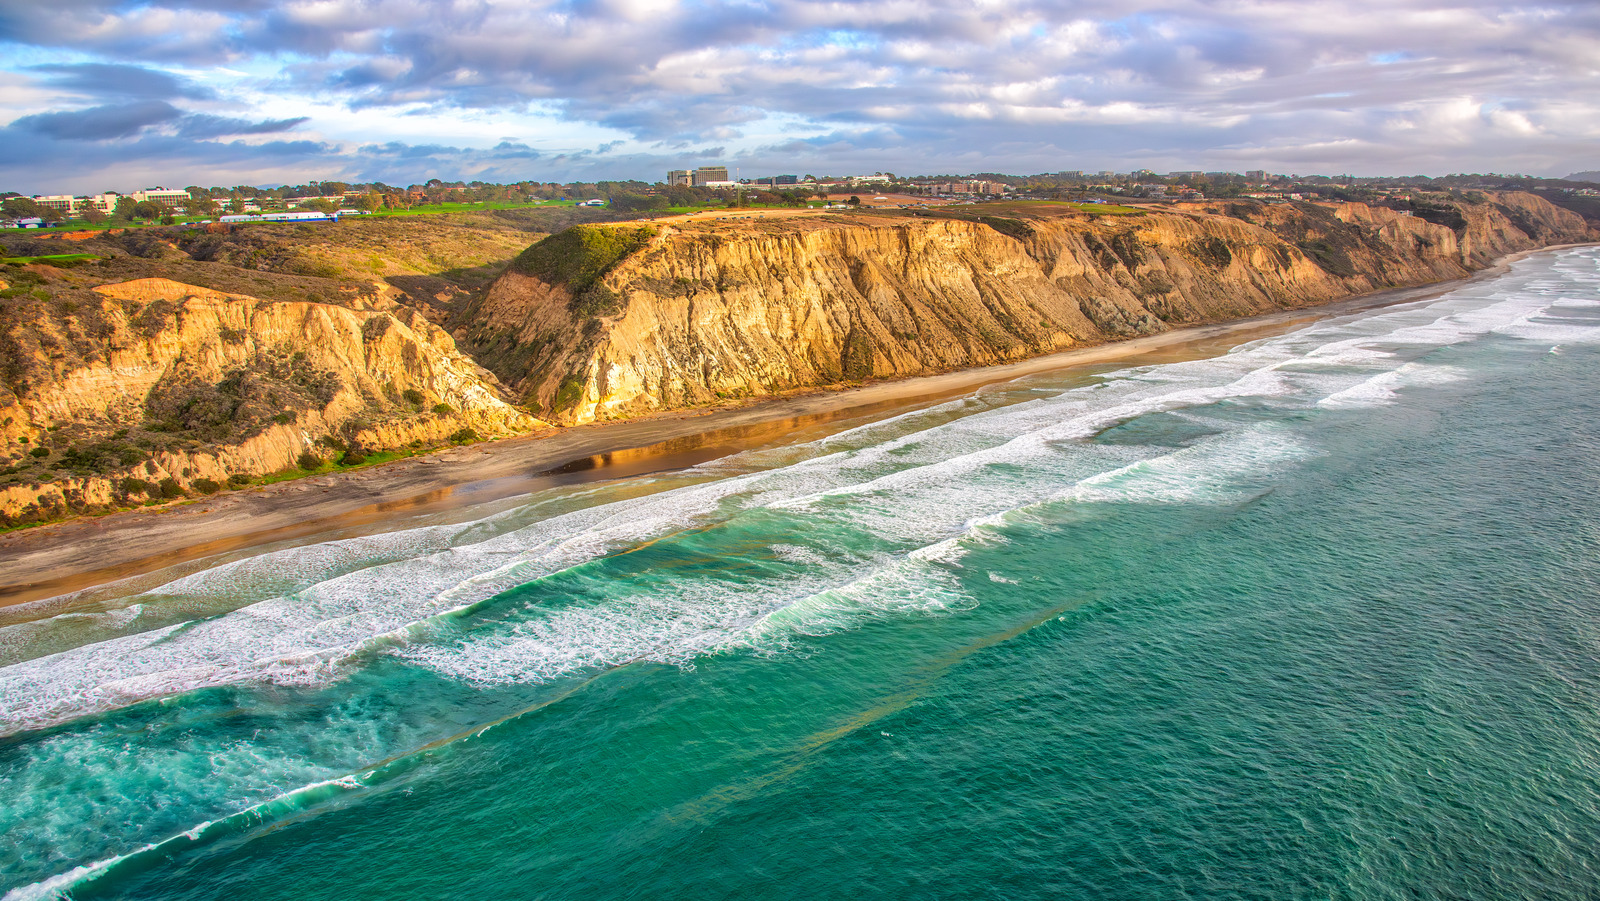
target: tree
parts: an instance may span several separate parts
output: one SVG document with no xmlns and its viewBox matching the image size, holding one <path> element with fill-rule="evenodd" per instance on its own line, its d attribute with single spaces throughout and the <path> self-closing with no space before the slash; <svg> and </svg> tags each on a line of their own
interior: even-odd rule
<svg viewBox="0 0 1600 901">
<path fill-rule="evenodd" d="M 194 200 L 188 205 L 189 213 L 210 217 L 215 215 L 219 208 L 219 204 L 208 196 L 202 196 L 201 198 Z"/>
<path fill-rule="evenodd" d="M 847 203 L 852 206 L 859 206 L 861 203 L 859 196 L 853 195 L 848 199 Z"/>
<path fill-rule="evenodd" d="M 330 215 L 337 212 L 338 206 L 331 201 L 323 198 L 319 198 L 302 205 L 302 207 L 309 207 Z"/>
<path fill-rule="evenodd" d="M 98 207 L 92 204 L 84 206 L 83 215 L 83 219 L 90 224 L 99 224 L 105 222 L 108 218 L 107 214 Z"/>
<path fill-rule="evenodd" d="M 368 192 L 359 202 L 359 208 L 368 212 L 374 212 L 384 207 L 384 197 L 376 192 Z"/>
<path fill-rule="evenodd" d="M 666 197 L 645 195 L 628 192 L 617 192 L 609 195 L 609 202 L 613 210 L 623 212 L 637 212 L 655 209 L 663 209 L 667 207 L 669 202 Z"/>
<path fill-rule="evenodd" d="M 131 197 L 118 197 L 113 214 L 113 218 L 122 221 L 132 221 L 135 217 L 135 208 L 137 204 Z"/>
<path fill-rule="evenodd" d="M 45 208 L 30 198 L 22 196 L 6 198 L 1 206 L 6 214 L 19 218 L 26 218 L 43 217 L 46 212 Z"/>
<path fill-rule="evenodd" d="M 132 211 L 133 218 L 144 219 L 157 219 L 169 215 L 169 211 L 161 204 L 151 201 L 140 201 L 134 204 Z"/>
</svg>

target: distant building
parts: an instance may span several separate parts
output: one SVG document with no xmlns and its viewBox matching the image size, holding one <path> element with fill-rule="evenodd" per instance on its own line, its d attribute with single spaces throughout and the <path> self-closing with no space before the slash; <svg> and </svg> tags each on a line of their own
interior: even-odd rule
<svg viewBox="0 0 1600 901">
<path fill-rule="evenodd" d="M 688 186 L 693 184 L 692 173 L 688 170 L 670 170 L 667 175 L 667 185 L 672 186 Z"/>
<path fill-rule="evenodd" d="M 37 203 L 46 208 L 70 217 L 75 216 L 90 208 L 96 209 L 103 213 L 110 213 L 114 210 L 120 195 L 110 193 L 90 196 L 58 195 L 41 195 L 31 198 Z"/>
<path fill-rule="evenodd" d="M 36 195 L 31 199 L 40 206 L 53 211 L 71 215 L 76 212 L 77 199 L 72 195 Z"/>
<path fill-rule="evenodd" d="M 185 207 L 192 199 L 187 191 L 178 189 L 168 189 L 160 187 L 154 187 L 126 195 L 137 203 L 148 201 L 171 207 Z"/>
<path fill-rule="evenodd" d="M 1246 179 L 1253 182 L 1260 182 L 1266 180 L 1266 174 L 1264 170 L 1248 170 L 1245 174 Z"/>
<path fill-rule="evenodd" d="M 703 166 L 697 168 L 693 173 L 691 182 L 694 186 L 713 187 L 713 182 L 720 182 L 725 183 L 729 182 L 728 169 L 724 166 Z"/>
<path fill-rule="evenodd" d="M 317 211 L 295 211 L 291 212 L 273 212 L 256 215 L 243 215 L 233 214 L 219 216 L 218 221 L 222 223 L 293 222 L 337 221 L 339 217 L 337 213 L 328 214 Z"/>
</svg>

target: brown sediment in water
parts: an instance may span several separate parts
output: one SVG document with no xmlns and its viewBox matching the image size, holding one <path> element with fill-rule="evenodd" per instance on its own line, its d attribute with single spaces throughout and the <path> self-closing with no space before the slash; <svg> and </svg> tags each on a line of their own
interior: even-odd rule
<svg viewBox="0 0 1600 901">
<path fill-rule="evenodd" d="M 192 571 L 247 550 L 308 544 L 408 528 L 424 517 L 444 515 L 543 489 L 681 469 L 744 450 L 817 438 L 859 422 L 938 403 L 988 385 L 1040 373 L 1081 371 L 1085 377 L 1114 368 L 1207 358 L 1244 342 L 1281 334 L 1324 318 L 1433 297 L 1501 272 L 1519 253 L 1466 280 L 1374 293 L 1314 308 L 1280 312 L 1064 352 L 1008 364 L 834 390 L 810 390 L 722 409 L 668 413 L 626 421 L 585 426 L 451 450 L 356 471 L 308 478 L 218 496 L 196 504 L 71 521 L 0 535 L 0 607 L 47 599 L 170 568 Z"/>
</svg>

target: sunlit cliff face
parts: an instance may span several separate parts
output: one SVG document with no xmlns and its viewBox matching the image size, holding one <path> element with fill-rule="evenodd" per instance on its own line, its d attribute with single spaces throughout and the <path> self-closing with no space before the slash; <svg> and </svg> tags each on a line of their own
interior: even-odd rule
<svg viewBox="0 0 1600 901">
<path fill-rule="evenodd" d="M 613 268 L 603 281 L 617 301 L 604 309 L 587 309 L 566 286 L 512 270 L 491 290 L 464 334 L 469 348 L 506 383 L 563 422 L 583 422 L 868 378 L 901 377 L 992 364 L 1062 349 L 1320 302 L 1395 285 L 1420 284 L 1462 276 L 1502 254 L 1550 243 L 1588 240 L 1584 220 L 1529 194 L 1507 194 L 1464 207 L 1461 230 L 1362 204 L 1312 208 L 1257 207 L 1249 219 L 1217 215 L 1205 208 L 1123 217 L 1048 216 L 1025 220 L 881 219 L 794 220 L 782 229 L 716 230 L 701 226 L 668 227 Z"/>
</svg>

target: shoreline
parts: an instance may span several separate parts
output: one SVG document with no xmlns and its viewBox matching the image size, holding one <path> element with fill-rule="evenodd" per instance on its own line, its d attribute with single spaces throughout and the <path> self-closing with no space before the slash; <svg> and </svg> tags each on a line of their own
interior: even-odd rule
<svg viewBox="0 0 1600 901">
<path fill-rule="evenodd" d="M 464 510 L 544 488 L 627 477 L 683 468 L 753 447 L 782 443 L 805 430 L 826 430 L 830 424 L 929 405 L 994 384 L 1045 372 L 1098 370 L 1214 356 L 1244 342 L 1280 334 L 1323 319 L 1435 297 L 1504 272 L 1509 265 L 1532 254 L 1591 245 L 1566 243 L 1510 254 L 1466 278 L 1373 292 L 1319 305 L 1194 326 L 992 366 L 867 384 L 844 389 L 810 388 L 727 407 L 666 412 L 628 420 L 587 425 L 439 451 L 354 471 L 305 477 L 180 505 L 66 520 L 0 535 L 0 612 L 55 599 L 69 605 L 75 596 L 108 584 L 273 543 L 292 546 L 408 528 L 419 517 Z"/>
</svg>

